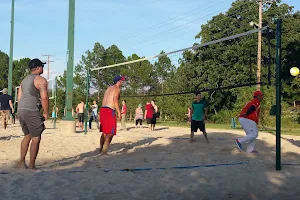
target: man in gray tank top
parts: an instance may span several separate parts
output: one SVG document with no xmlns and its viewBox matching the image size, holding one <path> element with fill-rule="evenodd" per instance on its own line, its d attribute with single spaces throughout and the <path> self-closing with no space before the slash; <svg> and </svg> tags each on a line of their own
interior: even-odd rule
<svg viewBox="0 0 300 200">
<path fill-rule="evenodd" d="M 43 72 L 44 63 L 38 59 L 34 59 L 29 62 L 29 67 L 31 71 L 31 74 L 25 77 L 21 83 L 18 93 L 18 109 L 17 113 L 20 123 L 23 132 L 25 136 L 21 143 L 21 151 L 20 160 L 18 164 L 18 168 L 26 168 L 25 159 L 28 149 L 31 140 L 30 152 L 30 156 L 29 169 L 36 169 L 35 165 L 35 161 L 38 154 L 40 141 L 41 141 L 41 134 L 45 129 L 44 122 L 48 117 L 49 102 L 47 80 L 40 76 Z M 40 111 L 42 107 L 44 114 L 42 115 Z"/>
</svg>

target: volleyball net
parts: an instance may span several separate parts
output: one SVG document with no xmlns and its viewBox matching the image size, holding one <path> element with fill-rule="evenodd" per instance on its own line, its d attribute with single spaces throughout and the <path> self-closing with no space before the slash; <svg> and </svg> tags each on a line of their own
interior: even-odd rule
<svg viewBox="0 0 300 200">
<path fill-rule="evenodd" d="M 262 51 L 262 64 L 260 81 L 257 81 L 257 32 L 263 31 L 264 41 L 268 44 L 269 39 L 268 27 L 263 27 L 234 35 L 194 45 L 193 46 L 170 52 L 162 52 L 158 55 L 141 58 L 134 54 L 128 57 L 126 62 L 118 63 L 94 68 L 90 66 L 89 78 L 87 88 L 87 96 L 90 95 L 91 90 L 98 92 L 99 100 L 103 95 L 105 90 L 112 82 L 113 75 L 121 74 L 126 76 L 126 80 L 123 84 L 121 91 L 121 100 L 126 98 L 128 109 L 133 113 L 138 104 L 145 105 L 146 101 L 152 100 L 156 100 L 164 112 L 163 118 L 173 118 L 179 115 L 183 117 L 188 107 L 194 99 L 193 93 L 198 92 L 203 93 L 203 98 L 210 98 L 210 100 L 219 99 L 218 96 L 224 96 L 223 100 L 230 101 L 224 97 L 233 98 L 234 95 L 223 95 L 226 93 L 234 94 L 240 88 L 250 87 L 249 93 L 254 90 L 257 85 L 271 84 L 272 74 L 275 70 L 271 68 L 270 61 L 270 53 L 266 47 Z M 221 104 L 224 102 L 213 102 L 216 104 Z"/>
</svg>

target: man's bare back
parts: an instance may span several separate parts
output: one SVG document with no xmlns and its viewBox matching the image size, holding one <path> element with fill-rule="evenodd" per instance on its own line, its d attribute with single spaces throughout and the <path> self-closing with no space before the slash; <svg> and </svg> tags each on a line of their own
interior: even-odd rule
<svg viewBox="0 0 300 200">
<path fill-rule="evenodd" d="M 102 107 L 109 107 L 115 110 L 116 110 L 115 101 L 118 101 L 119 100 L 120 92 L 120 88 L 115 85 L 111 85 L 113 86 L 109 86 L 105 92 L 104 97 L 102 103 Z M 116 98 L 116 94 L 118 99 L 113 99 Z"/>
<path fill-rule="evenodd" d="M 77 113 L 84 113 L 84 103 L 82 102 L 78 104 L 76 110 Z"/>
</svg>

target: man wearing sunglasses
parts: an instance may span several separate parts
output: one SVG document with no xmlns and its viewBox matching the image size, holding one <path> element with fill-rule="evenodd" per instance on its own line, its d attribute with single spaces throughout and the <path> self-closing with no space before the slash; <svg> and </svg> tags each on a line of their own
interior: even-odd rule
<svg viewBox="0 0 300 200">
<path fill-rule="evenodd" d="M 40 76 L 43 72 L 44 63 L 38 59 L 34 59 L 30 61 L 29 66 L 31 73 L 22 80 L 18 93 L 18 109 L 17 113 L 23 133 L 25 135 L 21 143 L 21 151 L 20 160 L 18 164 L 18 168 L 27 168 L 25 163 L 25 159 L 31 140 L 30 151 L 30 156 L 29 169 L 36 169 L 35 164 L 36 158 L 38 154 L 41 137 L 42 133 L 45 129 L 44 122 L 48 117 L 48 110 L 49 106 L 48 91 L 47 81 L 44 77 Z M 40 111 L 42 107 L 44 114 L 42 115 Z"/>
</svg>

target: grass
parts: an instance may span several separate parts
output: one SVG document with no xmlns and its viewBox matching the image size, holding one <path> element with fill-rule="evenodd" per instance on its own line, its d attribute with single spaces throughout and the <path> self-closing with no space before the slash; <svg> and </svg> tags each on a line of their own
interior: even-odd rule
<svg viewBox="0 0 300 200">
<path fill-rule="evenodd" d="M 191 125 L 186 122 L 181 122 L 179 123 L 175 121 L 159 121 L 161 122 L 157 122 L 157 124 L 163 126 L 178 127 L 182 127 L 189 128 L 190 126 Z M 300 128 L 285 128 L 285 127 L 281 129 L 281 134 L 284 135 L 291 135 L 300 136 Z M 221 129 L 228 130 L 232 130 L 230 124 L 219 124 L 207 123 L 206 126 L 206 128 L 215 129 Z M 268 130 L 263 130 L 265 129 L 260 128 L 260 131 L 263 131 L 268 132 L 275 135 L 276 133 L 276 129 L 274 128 L 268 128 Z M 237 124 L 236 129 L 241 129 L 241 126 Z"/>
</svg>

